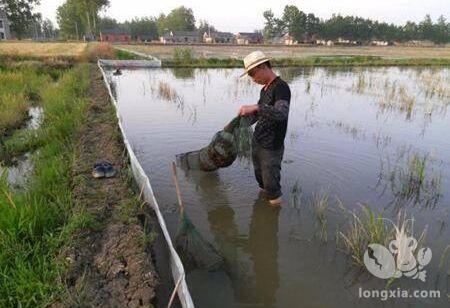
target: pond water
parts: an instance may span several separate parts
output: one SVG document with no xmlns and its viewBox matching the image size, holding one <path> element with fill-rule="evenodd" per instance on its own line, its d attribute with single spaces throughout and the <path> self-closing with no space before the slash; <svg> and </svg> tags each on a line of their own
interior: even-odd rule
<svg viewBox="0 0 450 308">
<path fill-rule="evenodd" d="M 449 306 L 450 264 L 443 251 L 450 243 L 449 223 L 450 199 L 450 117 L 447 107 L 450 103 L 450 70 L 446 68 L 395 68 L 285 68 L 276 70 L 290 85 L 292 96 L 282 173 L 283 205 L 274 209 L 259 195 L 251 163 L 244 159 L 236 161 L 232 166 L 210 173 L 179 171 L 182 196 L 188 216 L 201 234 L 222 253 L 228 263 L 227 270 L 212 272 L 194 270 L 188 273 L 187 280 L 196 307 L 358 307 L 398 307 Z M 176 154 L 198 149 L 209 143 L 213 135 L 235 116 L 239 105 L 257 103 L 260 87 L 246 78 L 238 78 L 241 69 L 124 69 L 121 76 L 113 76 L 112 71 L 107 72 L 119 104 L 119 110 L 128 137 L 144 169 L 148 175 L 172 236 L 176 235 L 178 224 L 177 201 L 169 167 Z M 351 265 L 341 234 L 348 235 L 352 211 L 363 218 L 363 204 L 396 222 L 399 214 L 415 219 L 411 235 L 418 239 L 424 234 L 421 243 L 433 252 L 432 260 L 426 267 L 426 281 L 402 277 L 393 281 L 390 288 L 394 290 L 440 290 L 440 298 L 391 298 L 385 302 L 378 298 L 360 298 L 359 290 L 384 290 L 388 281 L 374 277 L 363 267 L 358 269 Z"/>
</svg>

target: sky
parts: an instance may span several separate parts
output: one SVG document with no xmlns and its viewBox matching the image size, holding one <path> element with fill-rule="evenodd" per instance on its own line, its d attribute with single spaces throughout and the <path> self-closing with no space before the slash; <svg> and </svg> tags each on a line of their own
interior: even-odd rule
<svg viewBox="0 0 450 308">
<path fill-rule="evenodd" d="M 169 0 L 157 1 L 133 0 L 110 0 L 110 6 L 100 15 L 112 17 L 120 21 L 130 20 L 134 17 L 157 16 L 161 13 L 167 14 L 173 9 L 181 5 L 193 9 L 196 20 L 205 20 L 221 31 L 237 32 L 242 31 L 251 31 L 264 28 L 263 12 L 269 9 L 273 11 L 276 17 L 280 17 L 286 4 L 295 5 L 305 13 L 313 13 L 320 18 L 329 18 L 334 12 L 343 15 L 355 15 L 366 18 L 398 24 L 403 24 L 409 20 L 417 22 L 422 20 L 428 13 L 434 21 L 441 15 L 445 16 L 448 21 L 450 17 L 450 0 L 352 0 L 298 0 L 284 1 L 262 0 L 236 0 L 214 1 L 208 0 L 186 1 Z M 41 0 L 41 4 L 37 9 L 44 17 L 49 18 L 56 24 L 56 8 L 66 0 Z"/>
</svg>

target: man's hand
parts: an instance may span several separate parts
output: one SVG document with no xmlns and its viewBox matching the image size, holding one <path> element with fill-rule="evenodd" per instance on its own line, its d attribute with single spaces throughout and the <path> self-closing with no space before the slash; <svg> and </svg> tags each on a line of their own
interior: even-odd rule
<svg viewBox="0 0 450 308">
<path fill-rule="evenodd" d="M 238 110 L 238 115 L 243 116 L 249 115 L 254 113 L 258 111 L 258 105 L 256 104 L 252 104 L 254 105 L 241 105 Z"/>
</svg>

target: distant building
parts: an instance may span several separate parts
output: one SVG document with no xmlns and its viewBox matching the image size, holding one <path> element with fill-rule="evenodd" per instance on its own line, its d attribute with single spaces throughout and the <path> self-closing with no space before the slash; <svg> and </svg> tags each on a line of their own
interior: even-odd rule
<svg viewBox="0 0 450 308">
<path fill-rule="evenodd" d="M 154 37 L 153 35 L 138 35 L 137 37 L 137 41 L 140 42 L 149 42 L 153 41 Z"/>
<path fill-rule="evenodd" d="M 316 44 L 321 45 L 329 46 L 333 46 L 334 44 L 335 43 L 331 40 L 322 40 L 318 39 L 320 40 L 316 40 Z"/>
<path fill-rule="evenodd" d="M 255 32 L 251 33 L 245 32 L 238 32 L 236 36 L 236 43 L 239 44 L 243 45 L 252 44 L 259 44 L 263 43 L 263 36 L 261 33 Z"/>
<path fill-rule="evenodd" d="M 101 30 L 100 33 L 100 41 L 103 42 L 127 42 L 131 41 L 131 36 L 124 31 L 120 29 L 116 28 L 112 28 L 114 29 L 109 29 Z"/>
<path fill-rule="evenodd" d="M 11 39 L 10 27 L 8 18 L 7 17 L 6 13 L 1 7 L 0 10 L 0 40 L 6 40 Z"/>
<path fill-rule="evenodd" d="M 291 45 L 297 44 L 297 40 L 296 42 L 293 36 L 292 36 L 288 33 L 285 34 L 280 36 L 275 36 L 271 41 L 272 44 L 276 44 Z"/>
<path fill-rule="evenodd" d="M 160 42 L 164 44 L 171 43 L 200 43 L 202 42 L 202 38 L 198 31 L 171 31 L 164 34 L 164 35 L 160 37 Z"/>
<path fill-rule="evenodd" d="M 336 40 L 335 45 L 350 46 L 358 46 L 363 44 L 359 41 L 350 40 L 341 38 L 339 37 L 337 41 Z"/>
<path fill-rule="evenodd" d="M 234 42 L 234 36 L 232 33 L 226 32 L 205 32 L 203 36 L 203 42 L 206 43 L 227 43 L 229 44 Z"/>
<path fill-rule="evenodd" d="M 408 46 L 412 46 L 427 47 L 431 47 L 436 45 L 432 42 L 428 40 L 412 40 L 408 41 L 401 45 Z"/>
<path fill-rule="evenodd" d="M 371 45 L 376 46 L 388 46 L 393 44 L 389 44 L 391 43 L 387 41 L 373 40 L 372 42 L 371 40 Z"/>
</svg>

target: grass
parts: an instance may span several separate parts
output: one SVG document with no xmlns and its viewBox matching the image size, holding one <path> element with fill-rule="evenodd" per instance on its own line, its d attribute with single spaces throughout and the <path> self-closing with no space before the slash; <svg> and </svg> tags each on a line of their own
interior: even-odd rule
<svg viewBox="0 0 450 308">
<path fill-rule="evenodd" d="M 98 42 L 82 43 L 60 42 L 62 43 L 15 43 L 7 42 L 5 43 L 0 43 L 0 68 L 28 67 L 35 68 L 40 68 L 46 70 L 50 67 L 57 68 L 71 68 L 75 63 L 91 62 L 95 62 L 99 59 L 135 59 L 139 57 L 128 52 L 114 49 L 111 44 Z"/>
<path fill-rule="evenodd" d="M 404 58 L 392 59 L 375 56 L 335 56 L 331 57 L 325 56 L 309 56 L 311 57 L 293 58 L 276 58 L 270 61 L 274 67 L 316 66 L 326 67 L 327 66 L 450 66 L 450 58 Z M 232 68 L 243 68 L 243 60 L 235 58 L 212 58 L 201 57 L 197 58 L 172 58 L 162 59 L 162 67 L 198 67 L 213 68 L 217 67 Z"/>
<path fill-rule="evenodd" d="M 186 117 L 187 122 L 195 123 L 197 119 L 197 109 L 196 105 L 186 104 L 183 99 L 167 82 L 163 81 L 159 81 L 158 86 L 156 90 L 160 98 L 166 101 L 173 103 L 176 107 L 176 109 L 180 111 L 183 117 Z M 155 90 L 152 84 L 152 91 L 156 91 Z M 187 114 L 185 113 L 187 110 Z"/>
<path fill-rule="evenodd" d="M 260 45 L 216 45 L 212 44 L 194 45 L 173 45 L 151 44 L 140 45 L 136 44 L 130 44 L 128 45 L 119 45 L 119 47 L 137 51 L 155 56 L 161 59 L 167 59 L 172 57 L 175 48 L 190 48 L 197 57 L 226 59 L 227 58 L 236 58 L 243 59 L 246 55 L 255 50 L 261 50 L 267 55 L 272 58 L 306 58 L 314 56 L 326 56 L 330 57 L 337 56 L 379 56 L 385 58 L 450 58 L 450 47 L 411 47 L 391 46 L 387 47 L 367 46 L 356 47 L 336 46 L 306 46 Z"/>
<path fill-rule="evenodd" d="M 441 255 L 439 263 L 439 267 L 442 271 L 447 261 L 448 263 L 448 255 L 450 251 L 450 245 L 447 245 L 444 249 Z M 450 272 L 447 274 L 450 275 Z"/>
<path fill-rule="evenodd" d="M 23 95 L 19 94 L 2 94 L 0 97 L 0 136 L 5 136 L 7 133 L 9 131 L 20 126 L 26 119 L 27 115 L 28 106 Z"/>
<path fill-rule="evenodd" d="M 242 59 L 249 53 L 257 49 L 261 50 L 272 58 L 273 66 L 279 67 L 300 66 L 446 66 L 450 65 L 450 48 L 430 48 L 426 49 L 417 47 L 391 47 L 387 48 L 373 47 L 363 47 L 359 48 L 349 47 L 322 47 L 288 46 L 265 46 L 261 45 L 245 46 L 205 45 L 200 46 L 192 45 L 119 45 L 120 48 L 125 48 L 161 58 L 163 67 L 237 67 L 241 68 L 243 64 Z"/>
<path fill-rule="evenodd" d="M 328 209 L 328 194 L 324 193 L 320 194 L 322 195 L 317 195 L 313 201 L 313 205 L 314 213 L 316 217 L 320 227 L 320 239 L 321 241 L 326 243 L 328 241 L 327 226 L 327 217 L 326 213 Z"/>
<path fill-rule="evenodd" d="M 76 57 L 82 55 L 86 48 L 88 44 L 80 42 L 53 42 L 43 43 L 37 42 L 0 42 L 0 55 L 10 55 L 27 57 L 40 57 L 44 58 L 57 57 Z"/>
<path fill-rule="evenodd" d="M 403 162 L 401 162 L 390 171 L 389 178 L 391 186 L 391 189 L 395 198 L 395 203 L 402 204 L 405 202 L 409 202 L 415 204 L 422 204 L 426 208 L 435 206 L 441 197 L 441 174 L 434 172 L 432 168 L 428 166 L 430 162 L 428 155 L 414 152 L 403 158 Z"/>
<path fill-rule="evenodd" d="M 158 88 L 158 93 L 161 98 L 168 101 L 173 101 L 177 100 L 178 96 L 177 92 L 173 89 L 172 88 L 167 82 L 163 81 L 159 81 Z"/>
<path fill-rule="evenodd" d="M 73 136 L 78 126 L 82 123 L 84 107 L 87 102 L 85 95 L 88 82 L 88 71 L 86 65 L 81 65 L 61 75 L 59 82 L 46 84 L 40 92 L 45 116 L 43 125 L 39 130 L 43 132 L 39 150 L 32 155 L 34 171 L 26 191 L 14 192 L 10 191 L 3 176 L 0 185 L 0 307 L 44 306 L 52 301 L 54 294 L 59 291 L 60 286 L 55 282 L 64 265 L 55 259 L 58 252 L 69 240 L 74 229 L 91 223 L 90 217 L 81 210 L 75 214 L 72 207 L 71 184 L 71 172 L 73 156 Z"/>
<path fill-rule="evenodd" d="M 387 247 L 388 241 L 393 237 L 392 228 L 388 227 L 383 220 L 382 212 L 372 210 L 368 205 L 361 205 L 362 213 L 350 212 L 349 220 L 350 224 L 347 229 L 339 234 L 343 241 L 343 246 L 344 250 L 350 258 L 351 264 L 357 268 L 363 268 L 364 264 L 363 257 L 368 245 L 372 243 L 377 243 Z M 344 208 L 342 204 L 340 208 Z"/>
<path fill-rule="evenodd" d="M 447 105 L 448 103 L 448 99 L 450 96 L 450 88 L 449 86 L 450 80 L 447 75 L 447 79 L 443 74 L 427 71 L 420 73 L 418 78 L 422 86 L 422 89 L 425 93 L 425 98 L 432 98 L 436 97 L 443 100 L 447 99 Z"/>
<path fill-rule="evenodd" d="M 39 68 L 26 68 L 22 69 L 5 70 L 0 76 L 0 158 L 4 158 L 23 153 L 35 147 L 39 142 L 39 135 L 37 131 L 25 130 L 18 129 L 24 126 L 25 122 L 28 118 L 28 109 L 32 106 L 40 105 L 42 100 L 42 90 L 60 77 L 61 72 L 57 73 L 53 70 L 46 71 Z"/>
</svg>

